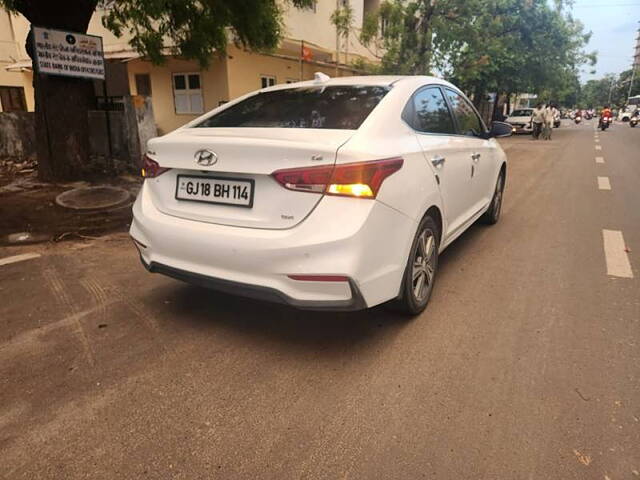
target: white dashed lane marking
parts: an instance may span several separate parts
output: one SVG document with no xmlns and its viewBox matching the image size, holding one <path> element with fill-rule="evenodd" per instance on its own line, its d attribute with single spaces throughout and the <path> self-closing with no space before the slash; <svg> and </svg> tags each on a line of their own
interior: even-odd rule
<svg viewBox="0 0 640 480">
<path fill-rule="evenodd" d="M 6 265 L 36 258 L 40 257 L 41 255 L 37 253 L 26 253 L 22 254 L 3 258 L 0 259 L 0 266 Z"/>
<path fill-rule="evenodd" d="M 605 157 L 597 156 L 599 157 L 595 157 L 595 162 L 600 164 L 604 164 L 605 163 L 604 158 Z"/>
<path fill-rule="evenodd" d="M 621 231 L 603 230 L 603 235 L 604 249 L 608 275 L 623 278 L 634 278 L 627 252 L 622 232 Z"/>
<path fill-rule="evenodd" d="M 596 145 L 595 148 L 597 150 L 602 150 L 602 147 L 600 145 Z"/>
<path fill-rule="evenodd" d="M 598 184 L 598 188 L 601 190 L 611 190 L 611 186 L 609 178 L 607 177 L 598 176 L 597 178 Z"/>
</svg>

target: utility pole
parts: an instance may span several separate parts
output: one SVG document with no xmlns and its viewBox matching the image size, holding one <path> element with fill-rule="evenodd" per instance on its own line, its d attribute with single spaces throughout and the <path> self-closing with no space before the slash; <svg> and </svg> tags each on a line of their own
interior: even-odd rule
<svg viewBox="0 0 640 480">
<path fill-rule="evenodd" d="M 638 35 L 636 39 L 636 45 L 634 54 L 634 58 L 632 66 L 632 74 L 629 87 L 628 95 L 628 99 L 631 97 L 635 76 L 636 69 L 640 66 L 640 27 L 638 30 Z"/>
<path fill-rule="evenodd" d="M 611 81 L 609 93 L 608 100 L 608 105 L 611 106 L 611 103 L 613 86 L 615 82 L 615 75 L 613 75 Z"/>
</svg>

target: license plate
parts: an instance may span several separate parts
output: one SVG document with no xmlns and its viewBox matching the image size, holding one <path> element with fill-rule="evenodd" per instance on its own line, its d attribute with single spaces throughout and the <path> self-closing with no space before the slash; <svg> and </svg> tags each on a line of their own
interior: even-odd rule
<svg viewBox="0 0 640 480">
<path fill-rule="evenodd" d="M 215 204 L 220 204 L 252 208 L 253 202 L 254 180 L 250 179 L 244 179 L 213 177 L 178 175 L 176 189 L 176 199 L 194 201 Z"/>
</svg>

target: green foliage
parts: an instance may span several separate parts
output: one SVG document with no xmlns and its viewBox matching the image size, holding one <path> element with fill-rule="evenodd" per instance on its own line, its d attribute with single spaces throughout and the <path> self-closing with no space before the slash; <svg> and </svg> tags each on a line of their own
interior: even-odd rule
<svg viewBox="0 0 640 480">
<path fill-rule="evenodd" d="M 58 10 L 81 11 L 87 15 L 86 24 L 97 3 L 107 12 L 102 19 L 105 27 L 118 36 L 128 31 L 132 36 L 131 47 L 156 63 L 163 63 L 168 49 L 171 53 L 195 60 L 205 67 L 208 63 L 212 52 L 225 54 L 229 40 L 249 49 L 260 51 L 275 49 L 283 34 L 282 12 L 290 4 L 297 8 L 311 8 L 313 0 L 117 0 L 65 0 Z M 0 0 L 0 5 L 12 12 L 21 13 L 31 21 L 46 27 L 60 27 L 50 11 L 56 4 L 50 0 Z"/>
<path fill-rule="evenodd" d="M 470 92 L 480 95 L 485 92 L 527 92 L 544 94 L 557 101 L 577 96 L 579 67 L 595 63 L 595 55 L 583 52 L 590 35 L 584 33 L 582 24 L 565 11 L 569 0 L 557 0 L 553 6 L 546 0 L 385 0 L 378 10 L 365 19 L 360 39 L 367 44 L 374 44 L 386 51 L 381 60 L 382 70 L 389 73 L 408 74 L 428 74 L 435 71 Z"/>
<path fill-rule="evenodd" d="M 633 86 L 629 95 L 629 90 L 632 74 L 632 69 L 623 72 L 618 76 L 611 74 L 607 74 L 603 78 L 590 80 L 583 85 L 579 97 L 578 105 L 582 108 L 598 108 L 608 103 L 614 106 L 621 107 L 625 105 L 629 96 L 632 96 L 640 95 L 640 69 L 636 70 Z M 609 94 L 611 93 L 611 100 L 609 103 Z"/>
<path fill-rule="evenodd" d="M 330 18 L 331 23 L 335 26 L 338 34 L 341 38 L 346 38 L 352 29 L 354 20 L 353 9 L 349 4 L 345 4 L 345 5 L 335 10 L 332 14 Z"/>
<path fill-rule="evenodd" d="M 165 50 L 168 46 L 172 54 L 198 60 L 201 65 L 207 66 L 212 52 L 225 54 L 230 34 L 233 41 L 242 46 L 253 50 L 262 51 L 275 49 L 283 33 L 282 14 L 283 3 L 276 0 L 197 0 L 193 1 L 175 0 L 105 0 L 104 5 L 107 9 L 107 14 L 103 19 L 104 26 L 118 36 L 128 30 L 132 35 L 131 44 L 137 51 L 151 59 L 155 63 L 163 63 Z M 306 8 L 312 6 L 312 0 L 289 0 L 295 7 Z"/>
</svg>

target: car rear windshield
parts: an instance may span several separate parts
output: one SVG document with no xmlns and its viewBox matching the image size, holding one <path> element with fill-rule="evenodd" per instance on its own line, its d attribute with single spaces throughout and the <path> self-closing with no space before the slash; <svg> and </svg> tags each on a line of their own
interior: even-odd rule
<svg viewBox="0 0 640 480">
<path fill-rule="evenodd" d="M 520 110 L 514 110 L 510 116 L 515 117 L 522 117 L 531 116 L 532 114 L 532 110 L 528 109 L 522 109 Z"/>
<path fill-rule="evenodd" d="M 247 127 L 270 128 L 306 128 L 329 129 L 357 129 L 386 94 L 390 88 L 379 86 L 310 86 L 263 92 L 254 95 L 208 118 L 195 127 Z"/>
</svg>

